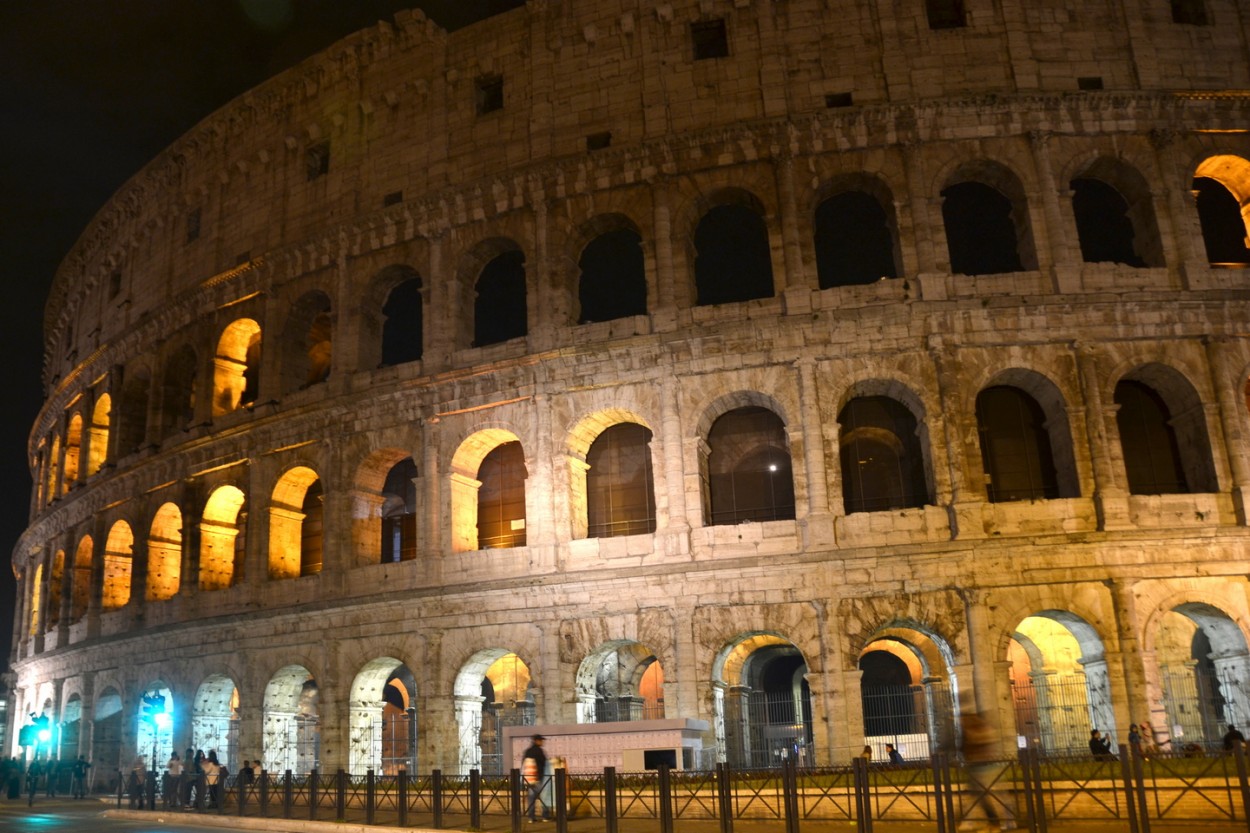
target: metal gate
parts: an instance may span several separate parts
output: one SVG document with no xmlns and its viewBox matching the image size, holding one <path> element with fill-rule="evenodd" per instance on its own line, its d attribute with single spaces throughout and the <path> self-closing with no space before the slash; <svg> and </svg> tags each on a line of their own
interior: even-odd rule
<svg viewBox="0 0 1250 833">
<path fill-rule="evenodd" d="M 871 746 L 883 748 L 885 743 L 891 743 L 906 759 L 924 759 L 938 751 L 952 749 L 955 734 L 953 705 L 948 685 L 942 680 L 925 684 L 909 686 L 897 685 L 868 686 L 861 690 L 865 741 Z"/>
<path fill-rule="evenodd" d="M 1016 720 L 1017 732 L 1029 745 L 1039 749 L 1047 756 L 1086 755 L 1090 752 L 1088 743 L 1091 728 L 1108 728 L 1091 726 L 1088 689 L 1084 675 L 1058 678 L 1030 676 L 1022 680 L 1015 679 L 1011 681 Z"/>
<path fill-rule="evenodd" d="M 536 724 L 536 710 L 534 702 L 522 701 L 511 704 L 484 704 L 478 719 L 477 731 L 481 753 L 481 771 L 483 775 L 497 776 L 505 774 L 510 768 L 510 764 L 505 760 L 505 751 L 502 747 L 503 730 L 504 726 L 531 726 Z"/>
<path fill-rule="evenodd" d="M 799 766 L 810 766 L 813 744 L 810 700 L 805 689 L 800 698 L 789 694 L 740 691 L 725 699 L 726 755 L 731 766 L 742 769 L 780 768 L 789 759 L 797 761 Z"/>
<path fill-rule="evenodd" d="M 1212 750 L 1220 747 L 1225 724 L 1246 725 L 1246 715 L 1235 713 L 1239 710 L 1222 695 L 1223 688 L 1237 683 L 1226 675 L 1218 675 L 1210 671 L 1186 665 L 1181 667 L 1165 667 L 1161 669 L 1161 679 L 1172 751 L 1179 752 L 1192 745 Z"/>
</svg>

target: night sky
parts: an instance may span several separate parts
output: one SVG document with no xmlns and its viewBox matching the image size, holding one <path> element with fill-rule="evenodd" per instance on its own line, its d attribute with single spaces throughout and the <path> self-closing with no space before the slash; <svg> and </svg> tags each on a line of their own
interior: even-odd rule
<svg viewBox="0 0 1250 833">
<path fill-rule="evenodd" d="M 7 565 L 0 573 L 0 652 L 7 668 L 14 595 L 10 553 L 27 521 L 32 486 L 25 454 L 29 432 L 42 400 L 42 315 L 47 289 L 58 266 L 92 217 L 127 179 L 194 125 L 234 97 L 350 33 L 390 18 L 396 10 L 417 7 L 448 31 L 522 3 L 511 0 L 38 0 L 30 3 L 2 0 L 0 6 L 0 251 L 5 291 L 0 307 L 0 351 L 5 358 L 5 407 L 0 413 L 0 553 Z"/>
</svg>

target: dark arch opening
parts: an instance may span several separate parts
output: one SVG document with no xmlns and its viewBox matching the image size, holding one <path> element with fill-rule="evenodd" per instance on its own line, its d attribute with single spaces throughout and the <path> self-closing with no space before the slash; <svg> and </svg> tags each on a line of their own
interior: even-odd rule
<svg viewBox="0 0 1250 833">
<path fill-rule="evenodd" d="M 997 189 L 980 182 L 966 181 L 949 186 L 941 192 L 943 198 L 942 211 L 949 251 L 951 271 L 956 274 L 974 275 L 1017 272 L 1023 270 L 1016 224 L 1013 218 L 1013 206 L 1011 200 Z"/>
<path fill-rule="evenodd" d="M 751 406 L 728 411 L 714 422 L 708 434 L 708 466 L 709 516 L 711 525 L 795 519 L 795 506 L 793 479 L 788 442 L 783 421 L 775 413 L 763 407 Z"/>
<path fill-rule="evenodd" d="M 774 296 L 773 276 L 767 229 L 762 216 L 755 210 L 743 205 L 726 204 L 713 207 L 701 218 L 694 234 L 697 304 L 701 306 L 738 302 Z"/>
<path fill-rule="evenodd" d="M 610 427 L 601 433 L 587 452 L 586 461 L 589 467 L 586 477 L 588 537 L 610 537 L 655 532 L 656 518 L 650 450 L 651 430 L 634 423 L 623 423 Z"/>
<path fill-rule="evenodd" d="M 1073 192 L 1072 202 L 1082 256 L 1085 262 L 1114 262 L 1140 268 L 1148 265 L 1136 251 L 1133 225 L 1129 215 L 1129 204 L 1122 194 L 1110 184 L 1095 178 L 1079 178 L 1071 181 L 1070 186 Z"/>
<path fill-rule="evenodd" d="M 1246 246 L 1247 236 L 1245 224 L 1237 198 L 1220 181 L 1207 177 L 1198 177 L 1193 180 L 1192 188 L 1196 193 L 1197 208 L 1208 261 L 1213 264 L 1244 266 L 1250 265 L 1250 249 Z"/>
<path fill-rule="evenodd" d="M 823 289 L 840 286 L 872 283 L 880 279 L 897 277 L 893 239 L 887 214 L 881 203 L 870 194 L 860 191 L 846 191 L 824 200 L 816 209 L 814 238 L 819 287 Z"/>
<path fill-rule="evenodd" d="M 409 457 L 390 467 L 383 488 L 381 536 L 381 563 L 394 563 L 416 559 L 416 487 L 414 480 L 419 474 L 413 458 Z"/>
<path fill-rule="evenodd" d="M 1004 384 L 983 389 L 977 396 L 976 411 L 988 498 L 992 502 L 1050 499 L 1060 497 L 1058 477 L 1044 411 L 1035 399 L 1022 390 Z"/>
<path fill-rule="evenodd" d="M 916 695 L 912 690 L 913 683 L 910 671 L 903 660 L 885 650 L 873 650 L 866 653 L 860 658 L 862 710 L 865 736 L 875 737 L 917 733 L 919 726 Z"/>
<path fill-rule="evenodd" d="M 628 228 L 618 228 L 599 235 L 586 245 L 579 260 L 580 276 L 579 286 L 580 324 L 647 314 L 647 293 L 643 252 L 639 234 Z"/>
<path fill-rule="evenodd" d="M 381 366 L 390 366 L 420 360 L 423 353 L 423 311 L 421 278 L 417 277 L 402 282 L 391 290 L 382 309 L 383 319 Z"/>
<path fill-rule="evenodd" d="M 839 414 L 841 467 L 845 510 L 847 514 L 924 506 L 928 501 L 928 492 L 921 447 L 914 415 L 900 402 L 885 396 L 867 396 L 851 399 Z"/>
<path fill-rule="evenodd" d="M 1116 384 L 1114 400 L 1117 407 L 1116 418 L 1119 429 L 1130 494 L 1167 494 L 1188 493 L 1190 489 L 1185 473 L 1178 441 L 1169 407 L 1159 393 L 1149 386 L 1136 380 L 1123 380 Z"/>
<path fill-rule="evenodd" d="M 521 251 L 513 250 L 497 255 L 482 269 L 477 282 L 474 312 L 474 347 L 481 347 L 525 336 L 528 330 L 525 258 Z"/>
</svg>

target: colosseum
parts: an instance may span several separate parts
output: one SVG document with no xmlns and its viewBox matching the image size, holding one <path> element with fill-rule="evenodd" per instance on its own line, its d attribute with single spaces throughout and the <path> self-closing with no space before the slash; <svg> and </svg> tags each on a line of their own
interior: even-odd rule
<svg viewBox="0 0 1250 833">
<path fill-rule="evenodd" d="M 59 268 L 45 311 L 45 403 L 30 433 L 31 519 L 12 556 L 20 587 L 13 652 L 13 714 L 49 716 L 55 753 L 92 756 L 100 773 L 154 749 L 216 748 L 230 768 L 259 757 L 269 770 L 498 771 L 512 765 L 502 743 L 512 726 L 680 726 L 684 766 L 829 765 L 889 740 L 914 759 L 958 738 L 961 715 L 985 713 L 1007 752 L 1026 742 L 1054 754 L 1083 748 L 1093 727 L 1123 742 L 1130 724 L 1148 722 L 1158 743 L 1207 745 L 1250 717 L 1250 250 L 1250 17 L 1236 0 L 1118 0 L 1033 4 L 1010 0 L 670 0 L 537 0 L 450 34 L 414 11 L 349 37 L 216 111 L 133 177 L 97 215 Z"/>
</svg>

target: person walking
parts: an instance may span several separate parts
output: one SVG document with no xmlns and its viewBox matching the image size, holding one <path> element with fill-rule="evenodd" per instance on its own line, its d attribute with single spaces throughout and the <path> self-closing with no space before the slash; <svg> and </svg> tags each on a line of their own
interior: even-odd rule
<svg viewBox="0 0 1250 833">
<path fill-rule="evenodd" d="M 535 733 L 530 746 L 523 752 L 522 775 L 528 793 L 527 812 L 531 823 L 537 822 L 536 805 L 540 803 L 546 776 L 547 757 L 543 748 L 544 736 Z M 550 820 L 551 808 L 544 804 L 543 811 L 543 821 Z"/>
<path fill-rule="evenodd" d="M 73 763 L 71 789 L 72 797 L 76 799 L 81 799 L 86 797 L 86 783 L 88 771 L 92 766 L 87 760 L 85 755 L 80 755 L 77 760 Z"/>
</svg>

